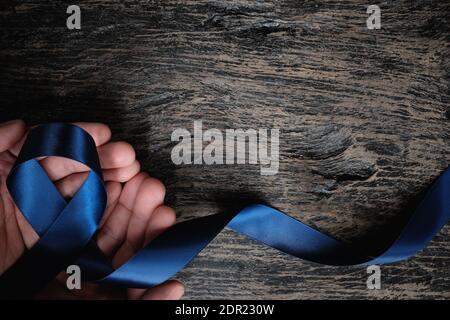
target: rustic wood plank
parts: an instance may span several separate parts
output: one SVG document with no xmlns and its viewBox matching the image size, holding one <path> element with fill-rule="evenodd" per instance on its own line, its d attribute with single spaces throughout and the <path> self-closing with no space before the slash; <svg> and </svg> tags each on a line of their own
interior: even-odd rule
<svg viewBox="0 0 450 320">
<path fill-rule="evenodd" d="M 32 124 L 50 121 L 96 120 L 108 123 L 115 131 L 115 138 L 126 139 L 134 145 L 144 169 L 164 181 L 168 188 L 167 201 L 177 209 L 180 220 L 231 210 L 255 201 L 266 202 L 319 229 L 346 241 L 357 241 L 376 252 L 388 242 L 390 231 L 407 218 L 414 199 L 450 162 L 450 4 L 445 1 L 411 1 L 381 2 L 382 30 L 367 30 L 365 23 L 368 1 L 118 1 L 97 0 L 82 4 L 82 30 L 69 32 L 65 26 L 67 1 L 10 1 L 1 2 L 0 27 L 0 120 L 22 117 Z M 179 276 L 187 285 L 186 298 L 299 298 L 304 299 L 321 298 L 450 298 L 450 230 L 447 226 L 422 253 L 409 261 L 383 267 L 383 290 L 367 291 L 365 268 L 329 267 L 298 260 L 257 244 L 230 231 L 225 231 Z M 170 134 L 177 127 L 192 128 L 193 120 L 203 120 L 204 128 L 280 128 L 280 173 L 275 176 L 260 176 L 258 166 L 174 166 L 170 160 L 171 147 Z"/>
</svg>

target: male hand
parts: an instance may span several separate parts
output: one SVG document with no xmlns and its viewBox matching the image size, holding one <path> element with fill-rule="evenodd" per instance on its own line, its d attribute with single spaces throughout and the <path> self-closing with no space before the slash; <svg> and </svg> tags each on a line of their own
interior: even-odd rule
<svg viewBox="0 0 450 320">
<path fill-rule="evenodd" d="M 111 132 L 106 125 L 98 123 L 75 123 L 93 137 L 97 147 L 108 197 L 107 205 L 96 239 L 99 248 L 112 259 L 113 267 L 117 268 L 158 235 L 175 223 L 175 213 L 173 209 L 163 205 L 166 190 L 161 182 L 140 171 L 140 164 L 135 158 L 134 148 L 124 142 L 110 142 Z M 6 179 L 25 140 L 28 129 L 23 121 L 17 120 L 0 124 L 0 274 L 13 265 L 21 255 L 38 241 L 39 237 L 14 203 L 6 187 Z M 180 282 L 172 280 L 151 289 L 123 289 L 90 283 L 82 283 L 82 289 L 70 290 L 66 288 L 66 274 L 63 272 L 36 297 L 50 299 L 118 299 L 122 298 L 135 299 L 178 299 L 184 294 L 184 287 Z M 58 157 L 46 157 L 38 160 L 63 197 L 73 197 L 87 176 L 89 168 L 75 161 Z"/>
</svg>

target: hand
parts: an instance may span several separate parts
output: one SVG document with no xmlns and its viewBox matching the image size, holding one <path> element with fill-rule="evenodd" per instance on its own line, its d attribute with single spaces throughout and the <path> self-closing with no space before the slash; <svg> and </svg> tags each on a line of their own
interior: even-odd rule
<svg viewBox="0 0 450 320">
<path fill-rule="evenodd" d="M 161 182 L 140 171 L 140 164 L 135 158 L 135 153 L 132 147 L 124 142 L 110 142 L 111 134 L 110 129 L 105 125 L 97 123 L 76 123 L 92 136 L 96 144 L 105 181 L 105 185 L 108 197 L 107 205 L 96 239 L 99 248 L 112 259 L 113 267 L 117 268 L 166 229 L 175 223 L 175 213 L 173 209 L 163 205 L 165 189 Z M 38 241 L 39 237 L 15 205 L 6 187 L 6 179 L 23 144 L 27 133 L 27 127 L 23 121 L 16 120 L 0 124 L 0 274 L 13 265 L 21 255 Z M 118 298 L 141 299 L 178 299 L 184 294 L 184 287 L 180 282 L 172 280 L 151 289 L 123 289 L 90 283 L 82 283 L 82 289 L 67 290 L 66 285 L 66 273 L 62 272 L 36 297 L 53 299 L 88 298 L 99 299 Z M 54 157 L 46 157 L 38 160 L 63 197 L 73 196 L 87 176 L 89 168 L 73 160 Z"/>
</svg>

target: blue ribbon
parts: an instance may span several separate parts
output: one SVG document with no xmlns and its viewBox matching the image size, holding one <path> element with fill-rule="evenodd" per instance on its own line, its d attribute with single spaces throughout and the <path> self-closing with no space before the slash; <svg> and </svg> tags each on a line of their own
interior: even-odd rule
<svg viewBox="0 0 450 320">
<path fill-rule="evenodd" d="M 396 240 L 380 256 L 372 257 L 340 241 L 334 239 L 273 208 L 263 205 L 252 205 L 235 214 L 216 214 L 179 223 L 170 228 L 118 269 L 114 269 L 92 239 L 97 229 L 106 205 L 106 195 L 99 161 L 94 141 L 83 129 L 70 124 L 52 123 L 31 130 L 7 181 L 9 191 L 17 206 L 40 237 L 39 241 L 0 277 L 0 295 L 7 297 L 30 295 L 38 291 L 68 265 L 76 264 L 81 267 L 84 280 L 115 284 L 127 287 L 146 288 L 158 285 L 172 277 L 194 258 L 222 229 L 226 227 L 293 256 L 322 264 L 337 265 L 382 264 L 407 259 L 423 249 L 433 237 L 448 221 L 450 214 L 450 168 L 443 172 L 427 192 Z M 67 202 L 59 193 L 36 159 L 43 156 L 57 156 L 72 159 L 88 166 L 91 170 L 86 180 L 71 200 Z"/>
</svg>

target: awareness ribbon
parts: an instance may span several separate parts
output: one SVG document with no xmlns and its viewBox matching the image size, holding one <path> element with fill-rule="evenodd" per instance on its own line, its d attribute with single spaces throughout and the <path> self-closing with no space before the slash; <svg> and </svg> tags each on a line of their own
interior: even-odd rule
<svg viewBox="0 0 450 320">
<path fill-rule="evenodd" d="M 103 182 L 101 169 L 94 141 L 88 133 L 75 125 L 59 123 L 50 123 L 31 130 L 7 180 L 8 189 L 17 206 L 39 236 L 39 241 L 22 255 L 17 262 L 0 277 L 0 296 L 8 298 L 31 296 L 44 286 L 69 264 L 80 265 L 83 280 L 115 284 L 127 287 L 146 288 L 158 285 L 172 277 L 194 258 L 222 229 L 226 227 L 293 256 L 326 265 L 382 264 L 405 260 L 424 248 L 433 237 L 447 222 L 450 216 L 450 168 L 444 171 L 429 189 L 395 241 L 380 256 L 372 257 L 340 241 L 334 239 L 273 208 L 258 204 L 249 206 L 237 213 L 222 213 L 194 219 L 176 224 L 154 240 L 119 268 L 114 269 L 92 239 L 97 229 L 105 208 L 107 198 Z M 68 202 L 62 197 L 39 164 L 37 157 L 55 156 L 68 158 L 87 165 L 91 171 L 78 191 Z"/>
</svg>

